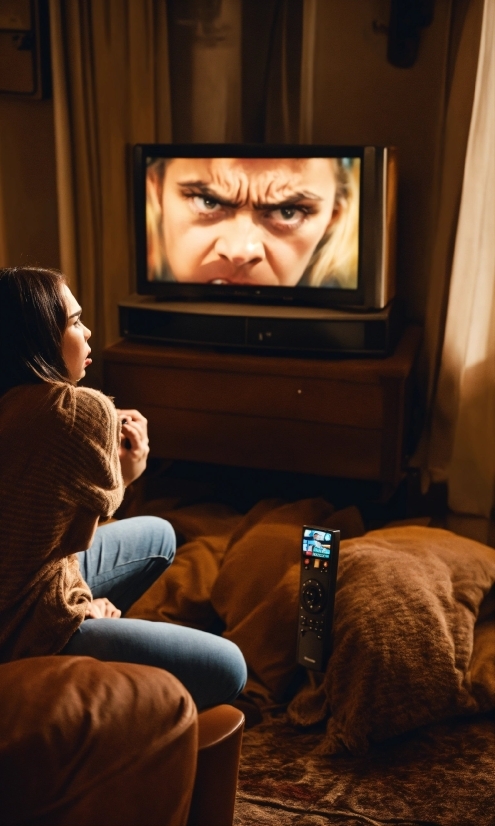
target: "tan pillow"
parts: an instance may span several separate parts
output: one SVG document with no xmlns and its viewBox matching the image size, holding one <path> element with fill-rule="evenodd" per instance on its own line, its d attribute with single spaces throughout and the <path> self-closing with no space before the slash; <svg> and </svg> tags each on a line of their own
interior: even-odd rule
<svg viewBox="0 0 495 826">
<path fill-rule="evenodd" d="M 326 734 L 318 751 L 324 754 L 334 754 L 347 749 L 354 754 L 363 754 L 371 744 L 438 720 L 487 710 L 495 705 L 495 672 L 490 653 L 494 644 L 493 628 L 485 621 L 476 628 L 476 644 L 473 652 L 475 624 L 480 604 L 495 582 L 495 550 L 469 539 L 438 529 L 411 526 L 370 532 L 363 537 L 345 542 L 341 545 L 338 585 L 335 604 L 334 649 L 322 684 L 300 692 L 289 705 L 289 715 L 294 723 L 310 725 L 329 717 Z"/>
<path fill-rule="evenodd" d="M 221 536 L 198 537 L 181 546 L 173 563 L 127 611 L 125 617 L 168 622 L 192 627 L 202 630 L 210 630 L 214 625 L 217 618 L 210 601 L 211 590 L 218 574 L 226 545 L 226 538 Z"/>
<path fill-rule="evenodd" d="M 153 513 L 169 519 L 178 535 L 189 540 L 178 548 L 177 555 L 172 566 L 161 575 L 127 613 L 127 617 L 170 622 L 189 626 L 204 630 L 211 630 L 219 620 L 210 603 L 211 590 L 216 579 L 232 532 L 242 517 L 226 505 L 201 503 L 164 512 L 157 502 Z"/>
<path fill-rule="evenodd" d="M 291 566 L 281 580 L 269 594 L 254 607 L 252 611 L 231 630 L 224 632 L 224 636 L 236 643 L 240 648 L 250 668 L 270 691 L 275 702 L 282 702 L 290 691 L 292 681 L 298 670 L 296 663 L 300 568 L 299 563 Z"/>
<path fill-rule="evenodd" d="M 350 508 L 334 513 L 331 505 L 321 498 L 315 498 L 282 505 L 279 500 L 265 500 L 251 510 L 237 528 L 232 536 L 211 595 L 212 605 L 226 624 L 225 636 L 239 645 L 251 670 L 273 692 L 275 700 L 283 697 L 296 671 L 296 652 L 300 551 L 302 524 L 313 524 L 341 530 L 344 537 L 363 533 L 363 524 L 357 508 Z"/>
</svg>

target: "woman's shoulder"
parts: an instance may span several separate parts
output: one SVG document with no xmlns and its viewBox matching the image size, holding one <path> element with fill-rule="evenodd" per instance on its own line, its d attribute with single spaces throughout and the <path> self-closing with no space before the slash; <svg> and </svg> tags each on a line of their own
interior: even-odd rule
<svg viewBox="0 0 495 826">
<path fill-rule="evenodd" d="M 116 421 L 117 415 L 115 407 L 112 400 L 99 390 L 82 386 L 75 386 L 70 384 L 54 387 L 51 397 L 51 401 L 59 416 L 65 420 L 70 426 L 83 427 L 88 434 L 102 429 L 106 431 L 110 425 Z"/>
<path fill-rule="evenodd" d="M 71 403 L 80 408 L 84 408 L 90 411 L 104 411 L 112 415 L 116 414 L 115 407 L 112 399 L 100 391 L 89 387 L 68 385 L 70 392 L 70 399 Z"/>
<path fill-rule="evenodd" d="M 0 400 L 0 412 L 4 411 L 17 416 L 31 418 L 35 415 L 38 420 L 56 419 L 71 427 L 75 425 L 81 420 L 92 428 L 102 426 L 106 426 L 117 417 L 115 407 L 112 400 L 100 391 L 91 388 L 75 386 L 69 383 L 61 382 L 43 382 L 36 384 L 27 384 L 18 386 L 9 391 Z"/>
</svg>

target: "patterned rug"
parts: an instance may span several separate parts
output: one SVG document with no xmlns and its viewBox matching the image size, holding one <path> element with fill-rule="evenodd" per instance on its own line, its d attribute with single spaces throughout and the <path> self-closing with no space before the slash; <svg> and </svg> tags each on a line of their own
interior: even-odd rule
<svg viewBox="0 0 495 826">
<path fill-rule="evenodd" d="M 288 724 L 280 713 L 245 731 L 234 826 L 389 826 L 495 826 L 495 727 L 493 716 L 480 716 L 425 728 L 375 747 L 364 757 L 321 757 L 310 754 L 319 739 L 319 730 L 299 731 Z"/>
</svg>

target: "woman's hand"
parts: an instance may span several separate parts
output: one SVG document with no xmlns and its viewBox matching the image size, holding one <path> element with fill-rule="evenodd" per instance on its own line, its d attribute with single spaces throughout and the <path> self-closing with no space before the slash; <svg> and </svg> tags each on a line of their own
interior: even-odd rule
<svg viewBox="0 0 495 826">
<path fill-rule="evenodd" d="M 149 452 L 149 444 L 147 426 L 147 420 L 136 410 L 119 410 L 117 412 L 122 423 L 121 443 L 119 450 L 119 455 L 124 482 L 126 487 L 134 481 L 144 472 Z"/>
<path fill-rule="evenodd" d="M 96 598 L 90 603 L 88 603 L 85 616 L 87 618 L 119 618 L 121 615 L 121 611 L 114 606 L 107 598 Z"/>
</svg>

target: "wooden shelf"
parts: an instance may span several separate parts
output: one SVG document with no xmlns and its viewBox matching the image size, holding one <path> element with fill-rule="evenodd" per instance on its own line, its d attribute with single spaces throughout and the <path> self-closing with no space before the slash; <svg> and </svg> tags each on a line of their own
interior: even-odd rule
<svg viewBox="0 0 495 826">
<path fill-rule="evenodd" d="M 377 481 L 394 487 L 401 478 L 404 455 L 403 445 L 407 424 L 411 375 L 420 340 L 420 329 L 411 325 L 404 333 L 393 355 L 380 359 L 331 359 L 297 358 L 249 354 L 121 341 L 104 351 L 104 391 L 114 396 L 119 407 L 137 407 L 148 418 L 152 456 L 156 457 Z"/>
</svg>

